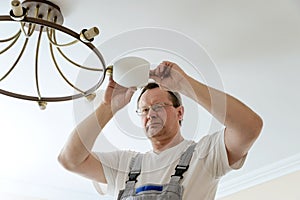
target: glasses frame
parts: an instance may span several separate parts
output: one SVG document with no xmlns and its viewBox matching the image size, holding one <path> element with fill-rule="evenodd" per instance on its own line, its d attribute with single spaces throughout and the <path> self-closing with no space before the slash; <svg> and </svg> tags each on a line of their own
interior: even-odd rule
<svg viewBox="0 0 300 200">
<path fill-rule="evenodd" d="M 175 107 L 174 106 L 173 104 L 170 104 L 162 102 L 160 103 L 156 103 L 152 105 L 147 106 L 140 108 L 139 107 L 136 111 L 137 115 L 142 116 L 147 116 L 150 110 L 150 109 L 155 112 L 158 112 L 165 108 L 166 107 L 171 106 Z"/>
</svg>

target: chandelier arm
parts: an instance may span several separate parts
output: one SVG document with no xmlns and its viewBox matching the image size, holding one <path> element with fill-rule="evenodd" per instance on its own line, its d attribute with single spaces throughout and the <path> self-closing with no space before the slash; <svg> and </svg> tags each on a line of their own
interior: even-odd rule
<svg viewBox="0 0 300 200">
<path fill-rule="evenodd" d="M 33 33 L 35 29 L 36 23 L 35 25 L 34 23 L 32 28 L 32 23 L 29 23 L 28 29 L 26 34 L 26 32 L 24 26 L 25 28 L 25 24 L 24 22 L 20 22 L 21 28 L 21 29 L 23 33 L 26 37 L 30 37 Z M 36 7 L 35 12 L 35 18 L 36 18 L 38 17 L 39 7 Z"/>
<path fill-rule="evenodd" d="M 24 35 L 27 37 L 29 37 L 34 33 L 36 25 L 34 22 L 32 27 L 32 23 L 29 23 L 28 31 L 27 34 Z M 38 5 L 35 10 L 35 15 L 34 13 L 36 19 L 37 18 L 38 18 L 39 9 Z M 23 27 L 24 30 L 24 25 Z M 21 24 L 23 25 L 25 24 Z"/>
<path fill-rule="evenodd" d="M 70 46 L 77 43 L 78 41 L 77 39 L 71 42 L 63 44 L 58 44 L 56 40 L 52 40 L 53 33 L 53 31 L 55 36 L 55 29 L 50 28 L 50 30 L 47 26 L 47 32 L 46 30 L 48 38 L 48 40 L 53 44 L 51 45 L 63 47 L 64 46 Z M 49 10 L 47 16 L 47 20 L 50 21 L 50 15 L 52 10 Z M 54 19 L 54 23 L 57 23 L 57 16 L 55 16 Z"/>
<path fill-rule="evenodd" d="M 80 93 L 71 96 L 55 97 L 44 97 L 40 98 L 32 96 L 15 93 L 0 89 L 0 94 L 1 94 L 12 97 L 25 100 L 39 102 L 58 102 L 74 100 L 80 98 L 84 97 L 87 95 Z"/>
<path fill-rule="evenodd" d="M 26 37 L 29 37 L 24 28 L 25 24 L 24 26 L 25 23 L 21 22 L 20 24 L 21 26 L 21 30 Z"/>
<path fill-rule="evenodd" d="M 98 69 L 86 67 L 79 64 L 73 61 L 65 55 L 59 47 L 57 47 L 58 52 L 62 55 L 63 59 L 64 58 L 72 64 L 78 67 L 86 70 L 95 71 L 105 71 L 102 69 Z"/>
<path fill-rule="evenodd" d="M 39 53 L 40 43 L 42 35 L 43 29 L 45 27 L 41 26 L 40 29 L 39 33 L 38 38 L 36 49 L 35 67 L 35 77 L 36 87 L 38 95 L 38 98 L 41 99 L 41 94 L 39 84 L 38 71 L 38 67 Z"/>
<path fill-rule="evenodd" d="M 53 44 L 49 43 L 50 47 L 51 56 L 55 66 L 57 70 L 61 76 L 69 86 L 70 86 L 74 89 L 83 94 L 85 94 L 85 92 L 78 88 L 69 81 L 64 75 L 60 69 L 60 68 L 55 58 L 52 45 Z"/>
<path fill-rule="evenodd" d="M 62 44 L 58 44 L 56 41 L 52 40 L 52 36 L 54 31 L 53 31 L 51 28 L 49 32 L 49 28 L 47 28 L 47 33 L 48 39 L 51 44 L 55 46 L 61 47 L 70 46 L 77 43 L 78 42 L 79 42 L 77 39 L 68 43 Z"/>
<path fill-rule="evenodd" d="M 33 27 L 32 24 L 33 23 L 30 23 L 28 28 L 28 32 L 27 33 L 28 37 L 32 36 L 32 34 L 33 34 L 35 30 L 36 24 L 33 24 Z"/>
<path fill-rule="evenodd" d="M 28 40 L 30 39 L 26 38 L 21 51 L 18 57 L 12 66 L 5 75 L 1 78 L 0 77 L 0 82 L 6 78 L 12 71 L 16 66 L 17 65 L 25 50 L 27 46 L 28 42 Z"/>
<path fill-rule="evenodd" d="M 24 17 L 26 18 L 22 21 L 27 21 L 32 23 L 36 23 L 37 24 L 42 25 L 53 28 L 57 30 L 61 31 L 71 36 L 80 41 L 81 41 L 80 36 L 79 34 L 63 26 L 58 25 L 54 23 L 46 21 L 39 19 L 27 17 Z M 96 47 L 91 43 L 87 43 L 81 42 L 83 43 L 93 51 L 97 56 L 101 62 L 102 65 L 105 69 L 105 63 L 104 59 L 102 55 Z"/>
<path fill-rule="evenodd" d="M 64 58 L 72 64 L 80 68 L 92 71 L 103 71 L 103 69 L 97 69 L 83 66 L 73 61 L 65 55 L 59 47 L 57 47 L 58 52 L 62 55 L 63 59 Z M 57 39 L 56 41 L 56 36 L 55 31 L 53 31 L 54 35 L 53 33 L 53 39 L 56 44 Z"/>
<path fill-rule="evenodd" d="M 4 49 L 0 51 L 0 55 L 10 49 L 16 42 L 19 38 L 21 34 L 21 31 L 19 31 L 16 35 L 10 38 L 10 40 L 6 39 L 8 40 L 4 42 L 7 42 L 11 40 L 14 40 L 10 43 L 12 44 L 10 44 Z"/>
<path fill-rule="evenodd" d="M 15 35 L 9 38 L 0 40 L 0 43 L 3 43 L 8 42 L 20 36 L 21 32 L 21 30 L 19 30 Z"/>
<path fill-rule="evenodd" d="M 29 23 L 29 25 L 26 33 L 25 28 L 25 24 L 26 23 L 22 22 L 19 24 L 21 25 L 21 29 L 23 33 L 25 36 L 25 37 L 29 37 L 33 35 L 31 34 L 33 34 L 35 30 L 36 24 Z"/>
</svg>

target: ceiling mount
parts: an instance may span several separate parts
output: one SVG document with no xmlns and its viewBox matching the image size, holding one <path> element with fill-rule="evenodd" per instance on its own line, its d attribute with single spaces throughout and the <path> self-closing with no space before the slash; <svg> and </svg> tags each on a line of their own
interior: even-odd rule
<svg viewBox="0 0 300 200">
<path fill-rule="evenodd" d="M 64 20 L 63 15 L 60 9 L 60 7 L 53 3 L 49 1 L 43 0 L 24 0 L 26 1 L 22 2 L 22 6 L 27 10 L 26 16 L 29 17 L 36 18 L 44 20 L 55 23 L 61 25 L 63 24 Z M 39 30 L 39 26 L 38 27 L 37 25 L 36 30 Z"/>
<path fill-rule="evenodd" d="M 10 2 L 12 8 L 9 15 L 0 15 L 0 26 L 1 27 L 3 22 L 20 23 L 20 28 L 13 36 L 9 35 L 4 38 L 0 38 L 0 58 L 5 56 L 5 53 L 11 51 L 13 46 L 18 46 L 20 38 L 23 37 L 24 41 L 20 48 L 19 55 L 16 56 L 15 61 L 4 74 L 0 74 L 0 93 L 9 96 L 25 100 L 36 101 L 41 109 L 45 109 L 48 102 L 55 102 L 72 100 L 78 98 L 85 97 L 89 100 L 93 100 L 95 96 L 95 92 L 100 86 L 104 80 L 106 69 L 104 60 L 102 55 L 96 47 L 92 43 L 94 37 L 98 35 L 99 31 L 97 27 L 93 27 L 89 29 L 83 29 L 81 32 L 77 33 L 68 28 L 63 26 L 64 19 L 60 7 L 50 1 L 42 0 L 26 0 L 21 3 L 19 0 L 14 0 Z M 18 66 L 25 51 L 28 50 L 27 46 L 36 31 L 38 40 L 34 44 L 33 56 L 35 61 L 32 65 L 34 68 L 35 74 L 34 78 L 36 95 L 19 92 L 15 92 L 7 88 L 2 88 L 1 83 L 5 82 L 8 78 L 13 79 L 13 72 L 16 68 L 25 67 L 23 66 Z M 41 39 L 43 36 L 48 38 L 49 53 L 48 57 L 52 60 L 51 64 L 58 73 L 56 73 L 65 83 L 67 85 L 75 91 L 72 95 L 62 95 L 44 96 L 46 88 L 41 88 L 41 81 L 44 77 L 40 77 L 40 64 L 44 59 L 38 58 L 41 50 L 40 46 L 43 40 Z M 97 73 L 97 81 L 87 88 L 82 89 L 80 85 L 77 85 L 76 81 L 71 81 L 62 69 L 62 67 L 58 60 L 60 60 L 63 59 L 74 68 L 78 68 L 93 73 Z M 93 54 L 98 61 L 97 66 L 90 67 L 77 62 L 70 58 L 63 50 L 67 47 L 77 49 L 79 45 L 73 45 L 78 43 L 82 44 L 89 49 L 89 54 Z M 65 43 L 57 42 L 65 39 L 58 40 L 58 35 L 64 35 L 69 38 L 73 38 L 73 41 L 63 42 Z M 49 67 L 49 63 L 42 65 Z M 2 30 L 6 28 L 0 28 L 0 35 Z M 16 81 L 15 84 L 21 84 Z"/>
</svg>

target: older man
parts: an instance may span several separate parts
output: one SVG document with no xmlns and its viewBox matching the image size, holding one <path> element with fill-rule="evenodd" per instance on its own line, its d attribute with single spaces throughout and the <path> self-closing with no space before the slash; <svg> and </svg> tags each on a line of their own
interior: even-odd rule
<svg viewBox="0 0 300 200">
<path fill-rule="evenodd" d="M 232 169 L 237 169 L 241 167 L 250 148 L 261 132 L 262 126 L 262 119 L 246 105 L 230 95 L 199 82 L 187 74 L 175 63 L 164 61 L 154 69 L 150 71 L 150 77 L 157 83 L 149 83 L 143 90 L 138 100 L 137 113 L 141 118 L 145 133 L 151 142 L 153 150 L 143 154 L 131 151 L 117 151 L 106 153 L 95 153 L 91 152 L 94 143 L 103 128 L 113 116 L 117 112 L 130 102 L 136 88 L 125 88 L 115 83 L 111 77 L 102 102 L 93 114 L 88 117 L 77 126 L 59 156 L 60 163 L 67 169 L 95 181 L 107 184 L 109 193 L 120 199 L 180 199 L 191 200 L 195 199 L 208 200 L 214 199 L 220 178 Z M 189 97 L 202 106 L 225 126 L 224 130 L 206 136 L 197 141 L 190 141 L 183 138 L 181 131 L 181 124 L 184 114 L 184 110 L 179 93 Z M 224 97 L 222 101 L 212 101 L 212 97 L 218 99 Z M 220 102 L 224 104 L 225 108 L 219 105 Z"/>
</svg>

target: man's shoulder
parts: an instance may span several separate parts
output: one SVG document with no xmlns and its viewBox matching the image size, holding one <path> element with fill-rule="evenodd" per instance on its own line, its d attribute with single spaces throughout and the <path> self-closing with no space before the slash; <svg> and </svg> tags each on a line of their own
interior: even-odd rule
<svg viewBox="0 0 300 200">
<path fill-rule="evenodd" d="M 224 132 L 224 130 L 223 129 L 209 134 L 204 135 L 206 136 L 201 137 L 199 141 L 196 143 L 201 144 L 210 142 L 220 139 L 222 136 L 223 138 Z"/>
<path fill-rule="evenodd" d="M 215 132 L 211 134 L 208 134 L 202 137 L 197 143 L 195 150 L 198 155 L 198 157 L 205 157 L 214 149 L 219 146 L 220 143 L 224 142 L 224 130 L 220 130 L 220 131 Z"/>
</svg>

